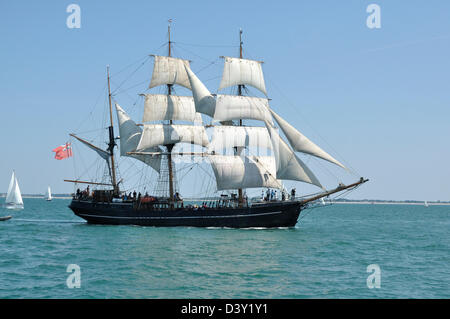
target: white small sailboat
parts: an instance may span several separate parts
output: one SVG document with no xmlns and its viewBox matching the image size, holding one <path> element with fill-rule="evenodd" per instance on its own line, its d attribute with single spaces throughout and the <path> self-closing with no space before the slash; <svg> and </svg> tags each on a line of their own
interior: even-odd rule
<svg viewBox="0 0 450 319">
<path fill-rule="evenodd" d="M 52 199 L 51 190 L 49 185 L 47 191 L 45 195 L 45 200 L 47 201 L 51 201 Z"/>
<path fill-rule="evenodd" d="M 6 198 L 6 208 L 9 209 L 22 209 L 24 208 L 23 201 L 18 183 L 17 178 L 14 171 L 13 171 Z"/>
<path fill-rule="evenodd" d="M 428 207 L 429 205 L 427 201 L 425 201 L 424 204 L 425 207 Z"/>
<path fill-rule="evenodd" d="M 325 206 L 326 204 L 323 198 L 320 199 L 322 200 L 320 200 L 322 205 Z"/>
</svg>

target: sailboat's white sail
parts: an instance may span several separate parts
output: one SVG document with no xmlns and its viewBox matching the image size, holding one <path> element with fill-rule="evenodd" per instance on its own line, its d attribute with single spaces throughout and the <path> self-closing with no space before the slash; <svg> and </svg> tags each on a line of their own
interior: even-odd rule
<svg viewBox="0 0 450 319">
<path fill-rule="evenodd" d="M 142 134 L 142 127 L 141 129 L 117 103 L 116 105 L 117 116 L 119 122 L 120 144 L 120 152 L 121 156 L 129 156 L 139 160 L 143 162 L 151 167 L 159 173 L 161 164 L 161 157 L 152 157 L 141 155 L 127 155 L 127 152 L 135 152 Z M 153 147 L 145 150 L 145 151 L 152 152 L 159 152 L 162 150 L 158 147 Z"/>
<path fill-rule="evenodd" d="M 6 198 L 6 208 L 11 209 L 19 209 L 23 208 L 23 201 L 18 183 L 17 179 L 15 175 L 15 172 L 13 171 L 10 183 L 8 188 L 8 192 Z"/>
<path fill-rule="evenodd" d="M 201 116 L 195 109 L 194 100 L 192 96 L 181 96 L 157 94 L 145 94 L 143 122 L 147 122 L 167 120 L 174 120 L 194 122 L 196 123 L 201 122 Z"/>
<path fill-rule="evenodd" d="M 335 159 L 330 155 L 324 151 L 296 129 L 272 110 L 270 110 L 273 116 L 288 140 L 293 149 L 296 151 L 308 154 L 323 159 L 341 167 L 346 168 L 340 162 Z"/>
<path fill-rule="evenodd" d="M 199 145 L 206 147 L 210 144 L 204 126 L 169 124 L 148 124 L 150 125 L 145 125 L 138 145 L 137 146 L 137 150 L 143 152 L 149 148 L 161 145 L 167 145 L 179 143 L 187 143 Z"/>
<path fill-rule="evenodd" d="M 51 190 L 49 185 L 47 191 L 45 195 L 45 198 L 47 201 L 51 201 L 52 199 Z"/>
<path fill-rule="evenodd" d="M 189 67 L 185 67 L 186 73 L 190 82 L 191 87 L 195 104 L 196 111 L 214 118 L 216 103 L 215 99 L 210 92 L 206 87 L 191 70 Z"/>
<path fill-rule="evenodd" d="M 242 188 L 254 188 L 263 187 L 280 188 L 282 184 L 276 180 L 276 171 L 275 162 L 273 157 L 239 156 L 233 156 L 213 155 L 208 157 L 211 164 L 216 178 L 217 190 L 222 190 Z"/>
<path fill-rule="evenodd" d="M 269 110 L 269 104 L 267 98 L 262 98 L 246 96 L 228 95 L 217 95 L 214 119 L 218 121 L 224 121 L 242 119 L 250 119 L 273 122 Z"/>
<path fill-rule="evenodd" d="M 155 59 L 151 82 L 149 88 L 152 88 L 161 85 L 170 85 L 177 84 L 190 89 L 190 84 L 185 70 L 185 66 L 189 67 L 189 61 L 171 57 L 163 56 L 154 56 Z"/>
<path fill-rule="evenodd" d="M 219 94 L 216 99 L 214 97 L 206 87 L 190 69 L 186 67 L 187 74 L 190 81 L 194 99 L 196 111 L 214 118 L 217 121 L 225 121 L 241 119 L 250 119 L 273 122 L 269 109 L 268 99 L 248 96 L 225 95 Z"/>
<path fill-rule="evenodd" d="M 109 163 L 110 153 L 80 138 L 73 134 L 70 134 L 70 135 L 78 140 L 88 147 L 94 151 L 101 157 Z"/>
<path fill-rule="evenodd" d="M 213 137 L 208 150 L 211 152 L 220 152 L 225 149 L 235 148 L 233 147 L 242 148 L 249 147 L 254 148 L 261 153 L 265 151 L 266 152 L 272 148 L 272 143 L 266 127 L 236 126 L 215 126 L 213 132 Z"/>
<path fill-rule="evenodd" d="M 279 135 L 273 127 L 269 123 L 265 123 L 271 138 L 277 165 L 277 178 L 283 180 L 291 180 L 300 181 L 318 186 L 319 187 L 323 188 L 319 181 L 310 169 L 301 161 L 287 144 Z"/>
<path fill-rule="evenodd" d="M 254 87 L 262 92 L 267 95 L 261 64 L 261 62 L 252 60 L 230 57 L 225 57 L 225 61 L 222 79 L 220 84 L 219 89 L 220 90 L 227 87 L 238 85 L 249 85 Z"/>
</svg>

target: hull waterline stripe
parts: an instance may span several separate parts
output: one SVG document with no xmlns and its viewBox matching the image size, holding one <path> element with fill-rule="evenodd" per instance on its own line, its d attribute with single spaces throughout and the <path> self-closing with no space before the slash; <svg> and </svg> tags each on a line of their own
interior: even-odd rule
<svg viewBox="0 0 450 319">
<path fill-rule="evenodd" d="M 237 218 L 258 216 L 269 215 L 280 214 L 284 212 L 280 211 L 277 211 L 279 212 L 262 213 L 256 214 L 239 215 L 219 216 L 183 216 L 175 217 L 177 216 L 159 217 L 141 217 L 135 216 L 137 217 L 115 216 L 93 215 L 80 213 L 76 215 L 82 216 L 99 218 L 132 219 L 183 219 L 204 218 Z"/>
</svg>

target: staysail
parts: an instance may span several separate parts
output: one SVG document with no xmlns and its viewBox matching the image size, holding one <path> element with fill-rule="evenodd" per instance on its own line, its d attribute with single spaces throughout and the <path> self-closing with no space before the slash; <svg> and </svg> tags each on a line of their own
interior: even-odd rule
<svg viewBox="0 0 450 319">
<path fill-rule="evenodd" d="M 277 178 L 283 180 L 291 180 L 305 182 L 323 188 L 319 181 L 310 169 L 301 161 L 287 144 L 270 124 L 266 122 L 266 126 L 269 132 L 272 142 L 277 168 L 276 173 Z"/>
<path fill-rule="evenodd" d="M 120 105 L 116 103 L 116 108 L 119 125 L 120 143 L 120 156 L 129 156 L 139 160 L 143 162 L 151 167 L 159 173 L 160 171 L 161 157 L 152 157 L 141 155 L 129 155 L 126 153 L 136 151 L 139 142 L 142 134 L 142 128 L 138 126 L 120 106 Z M 146 149 L 146 151 L 153 152 L 159 152 L 162 150 L 157 146 Z"/>
<path fill-rule="evenodd" d="M 273 116 L 288 140 L 293 149 L 296 151 L 304 153 L 323 159 L 341 167 L 345 169 L 344 165 L 335 159 L 330 155 L 324 151 L 296 129 L 272 110 L 270 110 Z"/>
<path fill-rule="evenodd" d="M 268 121 L 272 123 L 272 117 L 269 110 L 269 104 L 267 98 L 252 97 L 248 96 L 228 95 L 218 94 L 216 98 L 214 97 L 206 87 L 190 69 L 186 66 L 186 71 L 191 84 L 196 111 L 209 116 L 213 118 L 217 121 L 225 121 L 241 119 L 251 119 L 263 121 Z"/>
</svg>

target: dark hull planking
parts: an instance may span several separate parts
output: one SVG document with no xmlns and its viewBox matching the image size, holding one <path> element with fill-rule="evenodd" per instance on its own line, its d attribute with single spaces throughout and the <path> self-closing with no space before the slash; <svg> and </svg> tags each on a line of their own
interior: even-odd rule
<svg viewBox="0 0 450 319">
<path fill-rule="evenodd" d="M 273 202 L 258 204 L 254 204 L 250 207 L 234 208 L 208 208 L 204 209 L 200 208 L 196 209 L 189 208 L 157 209 L 150 207 L 146 207 L 136 208 L 133 203 L 96 203 L 89 201 L 76 200 L 74 199 L 68 207 L 78 216 L 93 224 L 120 225 L 136 225 L 145 226 L 168 227 L 184 226 L 191 227 L 220 227 L 239 228 L 262 227 L 266 228 L 283 227 L 294 227 L 297 221 L 303 205 L 297 201 Z"/>
</svg>

